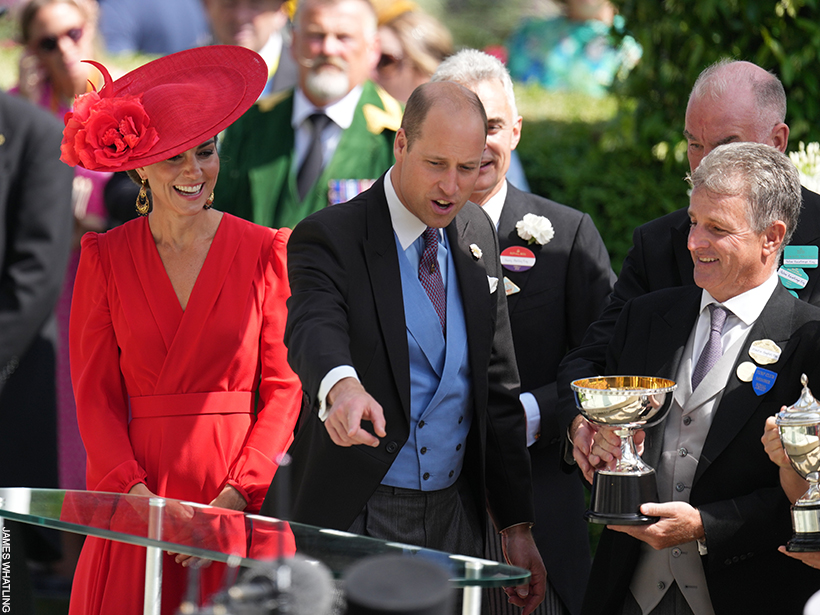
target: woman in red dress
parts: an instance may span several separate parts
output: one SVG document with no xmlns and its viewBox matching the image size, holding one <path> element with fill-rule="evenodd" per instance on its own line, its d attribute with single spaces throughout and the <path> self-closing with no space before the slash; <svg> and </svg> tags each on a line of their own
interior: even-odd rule
<svg viewBox="0 0 820 615">
<path fill-rule="evenodd" d="M 300 406 L 300 383 L 287 364 L 283 335 L 289 291 L 286 267 L 286 245 L 290 230 L 267 229 L 217 211 L 211 195 L 220 169 L 215 136 L 254 103 L 266 81 L 265 63 L 256 54 L 240 47 L 211 46 L 162 57 L 112 82 L 102 65 L 105 87 L 76 99 L 73 114 L 67 114 L 61 158 L 67 163 L 97 170 L 130 170 L 143 188 L 136 207 L 145 215 L 106 233 L 84 235 L 70 323 L 71 368 L 81 434 L 87 451 L 87 489 L 97 491 L 164 496 L 239 510 L 258 511 L 276 468 L 275 457 L 289 446 Z M 145 549 L 91 537 L 83 548 L 72 591 L 70 613 L 142 613 Z M 187 555 L 164 555 L 162 613 L 174 613 L 184 593 Z M 225 570 L 216 564 L 206 569 L 201 583 L 205 595 L 220 589 Z M 149 189 L 154 204 L 149 214 L 146 194 Z"/>
</svg>

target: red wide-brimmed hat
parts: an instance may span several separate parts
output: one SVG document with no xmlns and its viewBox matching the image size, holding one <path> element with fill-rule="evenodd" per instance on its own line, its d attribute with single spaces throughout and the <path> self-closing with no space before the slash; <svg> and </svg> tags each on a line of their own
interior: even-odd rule
<svg viewBox="0 0 820 615">
<path fill-rule="evenodd" d="M 72 166 L 78 165 L 91 170 L 122 171 L 149 165 L 175 156 L 212 138 L 236 120 L 253 105 L 264 88 L 268 72 L 264 60 L 256 53 L 242 47 L 229 45 L 214 45 L 184 51 L 162 57 L 133 70 L 114 82 L 102 64 L 90 61 L 103 75 L 105 83 L 101 89 L 76 97 L 73 111 L 66 114 L 60 160 Z"/>
</svg>

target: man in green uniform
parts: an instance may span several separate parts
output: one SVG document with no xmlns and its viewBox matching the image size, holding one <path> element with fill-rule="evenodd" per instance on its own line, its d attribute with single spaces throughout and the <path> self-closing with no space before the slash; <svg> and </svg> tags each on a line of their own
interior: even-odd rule
<svg viewBox="0 0 820 615">
<path fill-rule="evenodd" d="M 220 208 L 260 224 L 274 227 L 293 226 L 306 216 L 329 205 L 348 200 L 365 189 L 393 164 L 392 143 L 401 120 L 401 106 L 368 79 L 380 55 L 375 11 L 368 0 L 302 0 L 295 16 L 293 54 L 300 68 L 297 88 L 262 99 L 227 131 L 221 151 L 222 170 L 215 196 Z"/>
</svg>

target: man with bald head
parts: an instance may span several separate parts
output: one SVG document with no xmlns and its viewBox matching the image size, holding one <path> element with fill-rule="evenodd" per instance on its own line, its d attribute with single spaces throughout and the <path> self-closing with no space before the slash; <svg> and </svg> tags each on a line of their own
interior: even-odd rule
<svg viewBox="0 0 820 615">
<path fill-rule="evenodd" d="M 633 235 L 633 245 L 626 258 L 607 307 L 599 319 L 589 327 L 581 346 L 566 355 L 559 372 L 559 403 L 564 425 L 569 425 L 569 439 L 582 451 L 588 451 L 591 436 L 580 419 L 569 385 L 572 380 L 603 373 L 607 345 L 613 334 L 615 323 L 625 303 L 632 298 L 664 288 L 694 284 L 694 263 L 687 246 L 690 224 L 687 208 L 683 208 L 637 228 Z M 785 152 L 788 143 L 789 129 L 785 122 L 786 98 L 782 84 L 774 75 L 749 62 L 723 60 L 705 69 L 695 82 L 688 102 L 683 133 L 687 140 L 690 168 L 694 173 L 703 158 L 720 145 L 736 142 L 759 142 Z M 786 259 L 778 270 L 780 282 L 795 296 L 820 307 L 820 269 L 817 264 L 820 241 L 820 196 L 802 187 L 802 209 L 797 227 L 784 253 Z M 575 457 L 581 469 L 586 469 L 586 456 L 582 454 Z M 791 267 L 790 262 L 803 263 Z"/>
<path fill-rule="evenodd" d="M 369 0 L 300 0 L 294 19 L 292 54 L 298 65 L 298 79 L 295 88 L 276 93 L 262 99 L 227 130 L 221 150 L 222 171 L 214 199 L 226 211 L 266 226 L 292 227 L 306 216 L 327 206 L 348 200 L 373 183 L 392 163 L 393 139 L 401 121 L 401 105 L 368 79 L 380 56 L 376 13 Z"/>
<path fill-rule="evenodd" d="M 463 554 L 482 556 L 486 505 L 502 533 L 504 550 L 511 563 L 532 570 L 530 584 L 516 588 L 512 601 L 530 613 L 545 596 L 545 570 L 530 530 L 534 518 L 529 460 L 525 437 L 525 416 L 518 401 L 519 387 L 495 229 L 480 207 L 468 201 L 478 178 L 487 132 L 487 119 L 479 98 L 464 87 L 448 82 L 422 85 L 411 94 L 393 149 L 396 163 L 373 187 L 349 202 L 319 211 L 297 225 L 288 244 L 288 270 L 292 293 L 285 336 L 291 366 L 301 378 L 306 401 L 296 438 L 290 450 L 293 461 L 289 487 L 293 495 L 291 520 Z M 277 475 L 262 511 L 273 512 L 282 476 Z"/>
</svg>

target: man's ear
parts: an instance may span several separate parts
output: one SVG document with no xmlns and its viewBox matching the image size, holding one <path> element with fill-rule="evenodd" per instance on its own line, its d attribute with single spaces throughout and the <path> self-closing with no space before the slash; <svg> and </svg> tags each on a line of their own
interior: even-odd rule
<svg viewBox="0 0 820 615">
<path fill-rule="evenodd" d="M 777 220 L 772 223 L 764 233 L 763 254 L 768 257 L 769 255 L 778 253 L 783 243 L 786 232 L 786 225 L 782 220 Z"/>
</svg>

